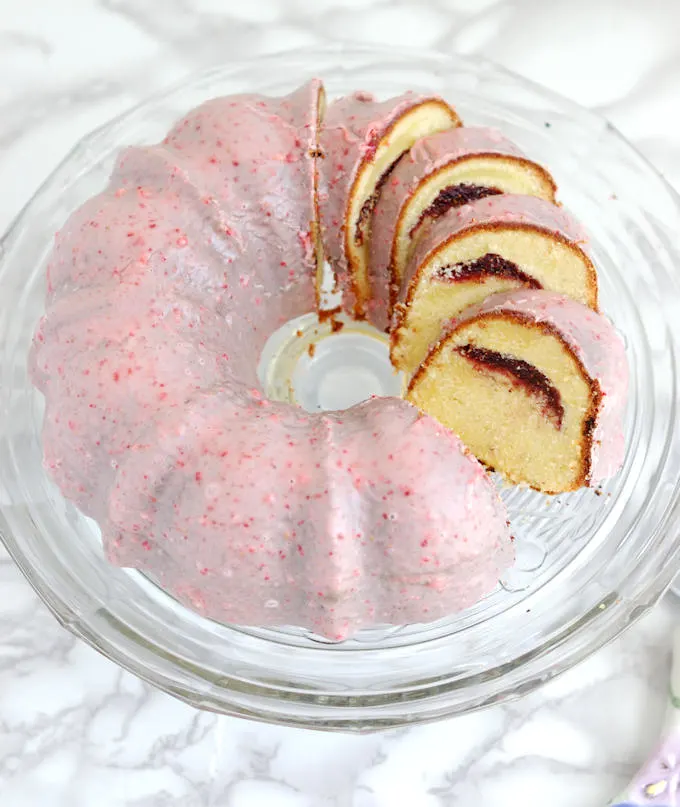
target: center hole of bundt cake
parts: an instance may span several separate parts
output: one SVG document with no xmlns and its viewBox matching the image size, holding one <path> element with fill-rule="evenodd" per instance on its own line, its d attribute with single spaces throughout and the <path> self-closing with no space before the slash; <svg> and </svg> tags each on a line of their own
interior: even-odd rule
<svg viewBox="0 0 680 807">
<path fill-rule="evenodd" d="M 312 314 L 288 323 L 271 337 L 263 352 L 259 372 L 267 396 L 273 399 L 294 403 L 311 412 L 346 409 L 373 396 L 397 396 L 401 394 L 402 380 L 390 364 L 388 338 L 370 325 L 338 315 L 329 321 L 321 322 Z"/>
</svg>

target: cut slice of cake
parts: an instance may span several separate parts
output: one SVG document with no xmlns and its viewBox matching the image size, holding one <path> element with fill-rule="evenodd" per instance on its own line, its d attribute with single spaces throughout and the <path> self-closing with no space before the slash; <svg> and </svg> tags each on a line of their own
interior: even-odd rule
<svg viewBox="0 0 680 807">
<path fill-rule="evenodd" d="M 561 208 L 538 197 L 505 194 L 484 198 L 458 208 L 449 209 L 442 217 L 430 223 L 419 238 L 405 271 L 394 312 L 391 340 L 391 358 L 395 367 L 409 376 L 413 374 L 440 335 L 443 325 L 466 309 L 493 294 L 521 287 L 545 289 L 569 296 L 593 309 L 597 309 L 597 279 L 595 267 L 583 248 L 586 238 L 578 223 Z"/>
<path fill-rule="evenodd" d="M 429 134 L 462 125 L 453 109 L 439 97 L 419 95 L 411 92 L 379 103 L 370 93 L 358 92 L 336 100 L 328 106 L 320 139 L 322 158 L 319 179 L 319 212 L 326 255 L 336 275 L 337 286 L 343 293 L 343 308 L 358 319 L 365 318 L 369 296 L 368 265 L 372 211 L 377 201 L 380 190 L 395 163 L 416 141 Z"/>
<path fill-rule="evenodd" d="M 440 217 L 448 210 L 484 197 L 506 193 L 531 195 L 554 202 L 556 189 L 554 181 L 545 168 L 530 160 L 510 141 L 494 128 L 459 127 L 430 135 L 420 140 L 397 163 L 383 187 L 373 214 L 371 245 L 371 270 L 372 302 L 369 318 L 379 329 L 387 329 L 403 274 L 414 240 L 427 222 Z M 385 289 L 390 289 L 390 297 L 386 300 Z"/>
<path fill-rule="evenodd" d="M 406 398 L 459 435 L 481 462 L 500 473 L 511 483 L 526 484 L 544 493 L 558 493 L 596 484 L 616 473 L 623 461 L 624 447 L 622 427 L 628 380 L 628 371 L 623 342 L 607 318 L 570 298 L 540 290 L 522 290 L 492 296 L 453 322 L 446 336 L 434 347 L 411 380 Z"/>
</svg>

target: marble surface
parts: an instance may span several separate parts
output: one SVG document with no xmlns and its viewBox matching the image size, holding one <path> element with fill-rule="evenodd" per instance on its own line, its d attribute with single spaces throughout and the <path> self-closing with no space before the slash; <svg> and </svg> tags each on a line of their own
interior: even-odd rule
<svg viewBox="0 0 680 807">
<path fill-rule="evenodd" d="M 601 807 L 629 780 L 657 739 L 665 702 L 673 625 L 680 615 L 680 603 L 670 597 L 622 637 L 576 669 L 513 704 L 433 725 L 368 736 L 327 735 L 255 724 L 198 712 L 140 683 L 59 628 L 0 549 L 0 806 L 5 807 L 407 807 L 462 807 L 508 805 Z M 111 0 L 0 0 L 0 230 L 4 229 L 46 175 L 84 133 L 152 91 L 220 59 L 343 39 L 480 53 L 606 114 L 680 189 L 680 50 L 677 43 L 680 6 L 675 0 L 412 0 Z"/>
</svg>

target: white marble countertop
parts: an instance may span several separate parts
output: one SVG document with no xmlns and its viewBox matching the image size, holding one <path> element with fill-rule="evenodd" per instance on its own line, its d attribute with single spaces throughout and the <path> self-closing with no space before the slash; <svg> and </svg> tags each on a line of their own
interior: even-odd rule
<svg viewBox="0 0 680 807">
<path fill-rule="evenodd" d="M 508 805 L 602 807 L 633 774 L 657 739 L 665 701 L 672 627 L 680 612 L 680 604 L 670 597 L 620 639 L 571 672 L 516 703 L 432 725 L 367 736 L 328 735 L 255 724 L 196 711 L 152 689 L 95 653 L 58 626 L 0 549 L 0 806 L 7 807 L 462 807 Z M 4 229 L 45 176 L 81 135 L 150 92 L 219 59 L 341 39 L 442 48 L 484 55 L 606 114 L 680 189 L 680 3 L 669 0 L 355 0 L 0 0 L 0 231 Z"/>
</svg>

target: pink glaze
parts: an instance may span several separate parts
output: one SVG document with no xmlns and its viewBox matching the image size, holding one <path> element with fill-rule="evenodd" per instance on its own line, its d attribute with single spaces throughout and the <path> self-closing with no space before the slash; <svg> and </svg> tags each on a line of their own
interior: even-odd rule
<svg viewBox="0 0 680 807">
<path fill-rule="evenodd" d="M 371 93 L 357 92 L 331 102 L 326 112 L 320 138 L 321 149 L 324 156 L 319 168 L 319 212 L 325 253 L 336 275 L 337 288 L 343 292 L 343 307 L 349 314 L 353 313 L 356 300 L 352 290 L 345 244 L 345 217 L 355 179 L 363 163 L 372 159 L 377 146 L 395 122 L 409 110 L 425 101 L 439 100 L 432 96 L 424 96 L 411 92 L 383 101 L 377 101 Z"/>
<path fill-rule="evenodd" d="M 628 387 L 628 367 L 623 340 L 608 318 L 569 298 L 548 291 L 519 289 L 512 292 L 493 295 L 480 304 L 472 307 L 449 325 L 451 329 L 482 314 L 512 312 L 537 323 L 544 323 L 555 329 L 572 349 L 590 378 L 599 384 L 602 395 L 602 401 L 593 433 L 590 484 L 594 485 L 614 475 L 622 466 L 625 450 L 623 427 Z"/>
<path fill-rule="evenodd" d="M 314 219 L 314 162 L 307 152 L 316 140 L 317 99 L 321 83 L 312 81 L 285 99 L 270 99 L 259 96 L 237 96 L 212 100 L 192 111 L 170 131 L 162 145 L 124 150 L 115 168 L 109 189 L 82 205 L 57 236 L 48 271 L 48 305 L 79 288 L 106 283 L 110 288 L 161 285 L 171 297 L 187 286 L 193 301 L 214 311 L 229 334 L 229 349 L 224 353 L 232 373 L 249 384 L 258 383 L 251 352 L 260 352 L 271 332 L 288 320 L 315 309 L 315 260 L 310 228 Z"/>
<path fill-rule="evenodd" d="M 297 624 L 338 640 L 367 625 L 430 621 L 469 605 L 494 587 L 501 571 L 512 562 L 512 547 L 507 538 L 504 509 L 482 468 L 470 457 L 456 437 L 403 401 L 377 398 L 345 412 L 311 416 L 293 407 L 252 397 L 252 393 L 226 388 L 194 397 L 185 409 L 162 419 L 154 439 L 119 475 L 111 496 L 110 519 L 104 529 L 110 554 L 115 563 L 149 569 L 165 587 L 201 613 L 221 621 L 262 625 Z"/>
<path fill-rule="evenodd" d="M 483 198 L 457 208 L 452 208 L 439 218 L 427 224 L 417 241 L 404 273 L 398 297 L 400 302 L 406 299 L 411 281 L 430 254 L 444 247 L 447 242 L 465 231 L 477 227 L 518 224 L 531 226 L 549 233 L 555 233 L 576 246 L 586 254 L 587 235 L 581 224 L 561 207 L 538 197 L 516 194 L 503 194 Z"/>
<path fill-rule="evenodd" d="M 263 398 L 255 370 L 264 341 L 282 322 L 314 308 L 314 263 L 308 228 L 314 216 L 313 187 L 317 82 L 312 82 L 287 99 L 235 98 L 214 100 L 191 112 L 158 147 L 127 149 L 118 161 L 108 189 L 75 212 L 58 235 L 49 268 L 47 310 L 35 336 L 31 375 L 46 399 L 43 440 L 46 465 L 65 495 L 100 524 L 107 553 L 113 563 L 146 570 L 183 603 L 219 621 L 253 625 L 295 624 L 340 639 L 368 624 L 428 621 L 465 607 L 494 587 L 500 572 L 512 562 L 505 512 L 488 478 L 457 438 L 403 401 L 377 398 L 345 412 L 316 415 Z"/>
<path fill-rule="evenodd" d="M 379 329 L 384 330 L 388 327 L 389 287 L 392 281 L 392 270 L 393 252 L 398 223 L 408 201 L 418 189 L 431 175 L 448 166 L 473 158 L 488 156 L 517 158 L 527 161 L 519 148 L 494 128 L 459 127 L 430 135 L 418 141 L 404 157 L 398 162 L 384 186 L 373 214 L 371 245 L 371 284 L 372 302 L 369 319 Z"/>
</svg>

